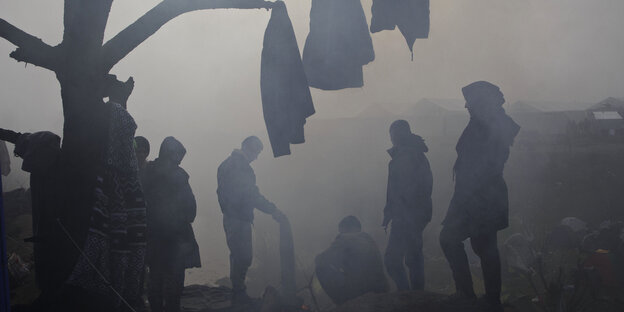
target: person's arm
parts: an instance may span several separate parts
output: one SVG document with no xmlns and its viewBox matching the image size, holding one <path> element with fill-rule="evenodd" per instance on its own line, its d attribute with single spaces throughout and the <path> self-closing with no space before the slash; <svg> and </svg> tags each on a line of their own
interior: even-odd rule
<svg viewBox="0 0 624 312">
<path fill-rule="evenodd" d="M 21 135 L 21 133 L 16 132 L 9 130 L 0 128 L 0 140 L 1 140 L 15 144 L 16 144 L 18 140 Z"/>
<path fill-rule="evenodd" d="M 274 214 L 277 209 L 275 205 L 264 197 L 261 193 L 260 195 L 259 188 L 256 186 L 254 186 L 251 191 L 251 196 L 253 205 L 259 210 L 265 213 L 270 214 Z"/>
</svg>

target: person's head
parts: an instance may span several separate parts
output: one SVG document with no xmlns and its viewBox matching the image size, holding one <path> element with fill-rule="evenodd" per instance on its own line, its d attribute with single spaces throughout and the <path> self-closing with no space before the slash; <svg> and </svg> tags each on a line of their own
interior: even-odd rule
<svg viewBox="0 0 624 312">
<path fill-rule="evenodd" d="M 482 119 L 487 118 L 495 112 L 500 110 L 505 101 L 504 96 L 499 87 L 489 82 L 483 81 L 477 81 L 462 88 L 462 92 L 466 101 L 466 105 L 465 106 L 471 116 Z"/>
<path fill-rule="evenodd" d="M 361 232 L 361 224 L 357 217 L 351 215 L 342 219 L 339 224 L 339 233 L 354 233 Z"/>
<path fill-rule="evenodd" d="M 247 159 L 251 162 L 255 160 L 263 149 L 263 145 L 261 141 L 258 137 L 254 136 L 250 136 L 243 140 L 241 146 L 241 150 Z"/>
<path fill-rule="evenodd" d="M 182 144 L 175 138 L 170 136 L 165 138 L 162 143 L 160 147 L 159 156 L 160 159 L 172 162 L 176 165 L 180 164 L 186 153 L 186 150 Z"/>
<path fill-rule="evenodd" d="M 411 131 L 410 126 L 408 122 L 404 120 L 395 120 L 391 125 L 389 130 L 391 141 L 394 147 L 395 146 L 399 145 L 403 142 L 411 135 Z"/>
<path fill-rule="evenodd" d="M 145 162 L 150 152 L 150 146 L 149 142 L 145 137 L 141 136 L 137 136 L 136 138 L 135 136 L 135 151 L 137 158 L 140 163 Z"/>
</svg>

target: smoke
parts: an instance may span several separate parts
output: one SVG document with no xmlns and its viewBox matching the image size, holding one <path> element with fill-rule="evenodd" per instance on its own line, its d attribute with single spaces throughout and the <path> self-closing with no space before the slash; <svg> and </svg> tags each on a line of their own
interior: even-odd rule
<svg viewBox="0 0 624 312">
<path fill-rule="evenodd" d="M 317 112 L 307 123 L 307 143 L 293 148 L 293 155 L 274 159 L 267 149 L 254 164 L 261 191 L 291 218 L 298 256 L 308 262 L 332 241 L 341 217 L 350 214 L 357 215 L 363 223 L 363 230 L 373 233 L 381 246 L 386 242 L 380 225 L 385 194 L 388 155 L 384 151 L 390 144 L 386 129 L 395 116 L 379 119 L 338 119 L 354 116 L 371 105 L 396 113 L 423 98 L 461 98 L 460 88 L 475 80 L 488 80 L 499 84 L 509 103 L 519 100 L 596 102 L 609 96 L 621 97 L 624 73 L 623 1 L 543 0 L 502 1 L 498 0 L 436 0 L 431 3 L 432 21 L 430 39 L 415 41 L 413 63 L 400 33 L 386 31 L 372 35 L 377 60 L 364 67 L 364 88 L 332 92 L 312 90 Z M 132 75 L 137 83 L 127 106 L 139 125 L 137 135 L 147 136 L 155 152 L 165 136 L 176 136 L 189 150 L 182 165 L 191 175 L 190 181 L 198 200 L 198 217 L 194 225 L 203 258 L 203 269 L 191 271 L 187 283 L 212 282 L 227 274 L 228 256 L 215 189 L 217 165 L 248 135 L 256 134 L 269 146 L 262 118 L 259 83 L 262 40 L 269 13 L 263 10 L 214 10 L 187 14 L 169 23 L 111 70 L 123 80 Z M 24 132 L 46 130 L 62 134 L 62 116 L 59 86 L 52 72 L 17 62 L 7 56 L 15 47 L 0 39 L 0 127 Z M 0 16 L 53 45 L 62 39 L 62 1 L 0 1 Z M 434 224 L 445 212 L 452 186 L 451 169 L 454 156 L 452 135 L 447 143 L 430 131 L 425 137 L 432 150 L 429 154 L 434 172 Z M 117 1 L 113 5 L 106 38 L 110 38 L 159 1 Z M 301 49 L 308 32 L 310 1 L 286 0 Z M 277 239 L 277 225 L 258 211 L 254 235 Z M 8 189 L 27 185 L 27 176 L 18 170 L 21 161 L 14 159 L 14 170 L 6 184 Z M 370 21 L 370 0 L 363 0 L 363 5 Z M 437 234 L 433 225 L 426 235 L 432 241 Z M 429 130 L 413 124 L 414 129 L 423 133 Z"/>
</svg>

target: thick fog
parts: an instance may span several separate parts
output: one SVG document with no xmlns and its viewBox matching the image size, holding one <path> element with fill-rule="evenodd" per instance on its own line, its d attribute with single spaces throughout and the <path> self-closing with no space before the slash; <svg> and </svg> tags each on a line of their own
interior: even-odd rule
<svg viewBox="0 0 624 312">
<path fill-rule="evenodd" d="M 314 256 L 328 246 L 337 233 L 337 225 L 341 217 L 352 214 L 361 218 L 363 230 L 372 234 L 382 249 L 387 241 L 381 225 L 385 199 L 389 141 L 388 128 L 393 119 L 403 118 L 411 122 L 414 131 L 423 136 L 430 148 L 429 157 L 434 175 L 433 220 L 425 232 L 425 252 L 432 256 L 441 254 L 436 242 L 440 221 L 447 209 L 452 190 L 452 165 L 456 155 L 453 147 L 469 116 L 462 111 L 461 87 L 477 80 L 489 80 L 499 85 L 509 105 L 518 101 L 570 103 L 570 109 L 577 109 L 577 103 L 596 103 L 608 97 L 624 97 L 624 19 L 624 0 L 512 0 L 436 0 L 431 2 L 431 30 L 429 39 L 415 41 L 413 59 L 398 30 L 372 34 L 376 60 L 364 67 L 364 88 L 339 91 L 311 90 L 317 112 L 306 124 L 306 144 L 294 146 L 292 155 L 273 159 L 264 124 L 260 94 L 260 60 L 264 31 L 271 13 L 265 10 L 214 10 L 188 13 L 170 22 L 120 62 L 111 72 L 124 81 L 131 75 L 137 83 L 127 104 L 138 125 L 137 135 L 145 136 L 151 144 L 150 160 L 156 158 L 159 145 L 166 136 L 174 136 L 184 144 L 188 152 L 181 166 L 190 174 L 191 185 L 198 200 L 198 216 L 193 225 L 200 246 L 203 268 L 187 271 L 187 283 L 212 283 L 228 275 L 228 254 L 216 192 L 216 168 L 247 135 L 258 135 L 265 144 L 265 150 L 253 165 L 261 192 L 290 218 L 294 231 L 296 252 L 301 267 L 310 269 Z M 7 56 L 15 47 L 0 39 L 0 127 L 23 132 L 47 130 L 62 134 L 61 90 L 52 72 L 14 61 Z M 36 0 L 0 0 L 0 16 L 54 46 L 62 39 L 62 1 Z M 265 278 L 259 271 L 276 272 L 274 256 L 278 245 L 277 224 L 257 210 L 254 228 L 255 259 L 250 275 Z M 160 1 L 153 0 L 133 1 L 116 0 L 113 4 L 105 39 L 111 37 Z M 523 208 L 513 203 L 524 173 L 541 170 L 541 159 L 526 159 L 522 151 L 512 152 L 506 172 L 510 186 L 511 216 Z M 286 0 L 286 4 L 301 50 L 309 29 L 310 1 Z M 411 111 L 422 98 L 444 99 L 458 117 L 453 119 L 423 119 Z M 4 184 L 5 190 L 28 186 L 27 174 L 19 170 L 20 160 L 13 158 L 13 171 Z M 370 0 L 363 0 L 364 10 L 370 22 Z"/>
</svg>

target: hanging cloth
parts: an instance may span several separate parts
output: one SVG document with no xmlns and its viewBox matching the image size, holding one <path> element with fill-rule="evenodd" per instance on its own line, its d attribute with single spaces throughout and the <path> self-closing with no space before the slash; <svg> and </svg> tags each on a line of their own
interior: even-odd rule
<svg viewBox="0 0 624 312">
<path fill-rule="evenodd" d="M 295 35 L 285 4 L 281 1 L 277 1 L 272 9 L 271 17 L 265 32 L 261 62 L 261 92 L 264 117 L 274 157 L 277 157 L 290 154 L 290 144 L 299 144 L 305 142 L 304 133 L 304 125 L 307 118 L 315 113 L 308 85 Z"/>
<path fill-rule="evenodd" d="M 421 38 L 428 38 L 430 26 L 430 12 L 429 8 L 430 4 L 430 0 L 373 0 L 372 9 L 372 14 L 370 31 L 374 33 L 386 30 L 394 30 L 397 25 L 405 39 L 409 49 L 413 52 L 413 45 L 416 39 Z"/>
<path fill-rule="evenodd" d="M 94 191 L 95 201 L 91 208 L 91 215 L 88 233 L 79 258 L 67 282 L 110 300 L 113 311 L 127 311 L 127 305 L 131 305 L 136 310 L 141 304 L 141 277 L 143 273 L 146 242 L 146 212 L 142 189 L 138 177 L 138 164 L 134 148 L 134 137 L 137 126 L 130 114 L 118 104 L 110 102 L 106 104 L 110 108 L 108 135 L 104 157 L 99 167 Z"/>
<path fill-rule="evenodd" d="M 327 90 L 337 90 L 347 88 L 363 87 L 363 78 L 362 67 L 374 60 L 375 56 L 366 18 L 360 0 L 312 0 L 310 16 L 310 30 L 303 52 L 303 61 L 307 76 L 311 87 Z"/>
</svg>

